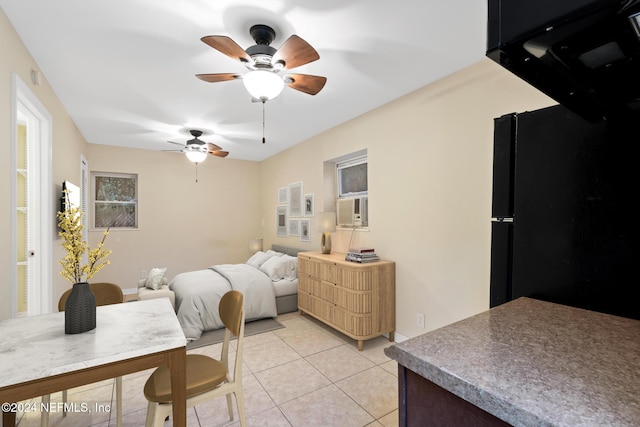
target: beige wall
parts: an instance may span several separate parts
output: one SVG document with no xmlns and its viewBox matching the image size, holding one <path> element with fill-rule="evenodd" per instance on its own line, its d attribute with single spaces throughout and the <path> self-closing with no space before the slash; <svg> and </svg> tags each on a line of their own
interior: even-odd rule
<svg viewBox="0 0 640 427">
<path fill-rule="evenodd" d="M 296 238 L 275 237 L 275 211 L 277 188 L 292 182 L 303 181 L 305 193 L 314 193 L 316 206 L 319 211 L 326 201 L 323 192 L 323 161 L 366 148 L 369 160 L 369 232 L 355 232 L 353 246 L 373 246 L 381 257 L 396 262 L 397 333 L 408 338 L 426 331 L 416 325 L 416 313 L 424 313 L 428 331 L 487 309 L 489 297 L 490 234 L 493 119 L 503 114 L 552 105 L 553 101 L 487 59 L 468 68 L 405 96 L 313 138 L 262 163 L 263 216 L 267 225 L 264 230 L 265 244 L 277 243 L 319 251 L 320 234 L 312 221 L 312 242 L 303 244 Z M 352 231 L 338 231 L 332 234 L 334 251 L 348 251 Z"/>
<path fill-rule="evenodd" d="M 214 264 L 243 262 L 249 257 L 248 242 L 260 232 L 259 164 L 255 162 L 211 157 L 197 167 L 198 181 L 196 183 L 196 167 L 181 154 L 89 144 L 89 167 L 90 171 L 129 173 L 138 173 L 139 225 L 138 230 L 112 230 L 106 240 L 105 247 L 113 251 L 109 257 L 111 264 L 98 273 L 93 280 L 114 282 L 126 289 L 135 287 L 142 271 L 157 267 L 166 267 L 169 279 L 181 272 L 197 269 L 202 269 Z M 102 231 L 91 231 L 89 239 L 93 248 L 102 237 Z"/>
</svg>

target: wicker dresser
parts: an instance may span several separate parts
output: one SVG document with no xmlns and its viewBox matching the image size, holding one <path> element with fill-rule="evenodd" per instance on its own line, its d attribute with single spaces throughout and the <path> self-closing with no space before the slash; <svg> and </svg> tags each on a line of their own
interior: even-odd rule
<svg viewBox="0 0 640 427">
<path fill-rule="evenodd" d="M 340 332 L 358 341 L 358 349 L 363 350 L 363 341 L 388 333 L 390 341 L 394 342 L 395 320 L 395 262 L 379 261 L 361 264 L 345 260 L 345 253 L 322 254 L 321 252 L 300 252 L 298 256 L 298 307 L 301 312 L 309 314 Z"/>
</svg>

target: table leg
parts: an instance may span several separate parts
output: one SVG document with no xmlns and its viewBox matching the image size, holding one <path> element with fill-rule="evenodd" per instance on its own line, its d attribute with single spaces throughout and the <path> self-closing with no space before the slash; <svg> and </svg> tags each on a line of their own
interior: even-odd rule
<svg viewBox="0 0 640 427">
<path fill-rule="evenodd" d="M 169 367 L 171 374 L 172 399 L 173 413 L 173 427 L 186 427 L 186 347 L 183 347 L 172 352 L 169 363 Z"/>
<path fill-rule="evenodd" d="M 16 412 L 8 412 L 2 411 L 2 426 L 5 427 L 11 427 L 15 426 L 16 420 Z"/>
</svg>

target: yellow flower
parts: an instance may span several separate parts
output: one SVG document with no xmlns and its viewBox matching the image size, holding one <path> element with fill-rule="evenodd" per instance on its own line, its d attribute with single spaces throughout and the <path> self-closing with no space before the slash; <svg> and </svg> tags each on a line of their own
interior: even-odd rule
<svg viewBox="0 0 640 427">
<path fill-rule="evenodd" d="M 111 263 L 106 258 L 112 251 L 108 249 L 103 249 L 104 242 L 109 232 L 109 229 L 105 230 L 101 242 L 93 249 L 89 250 L 89 246 L 82 238 L 83 225 L 82 220 L 84 214 L 79 207 L 72 207 L 67 203 L 68 208 L 57 213 L 58 225 L 60 229 L 59 234 L 62 239 L 62 246 L 68 254 L 58 262 L 63 266 L 60 274 L 73 284 L 87 281 L 105 266 Z M 82 265 L 82 258 L 88 250 L 88 264 Z M 66 189 L 65 191 L 65 198 L 67 198 Z"/>
</svg>

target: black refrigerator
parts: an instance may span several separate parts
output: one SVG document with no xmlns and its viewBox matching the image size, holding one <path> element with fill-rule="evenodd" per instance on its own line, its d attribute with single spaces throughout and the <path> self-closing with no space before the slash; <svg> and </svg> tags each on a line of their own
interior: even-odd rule
<svg viewBox="0 0 640 427">
<path fill-rule="evenodd" d="M 494 148 L 490 298 L 491 307 L 525 296 L 640 320 L 640 280 L 639 233 L 640 213 L 637 207 L 640 193 L 640 120 L 617 119 L 595 123 L 587 122 L 561 105 L 534 111 L 505 115 L 495 119 Z"/>
</svg>

